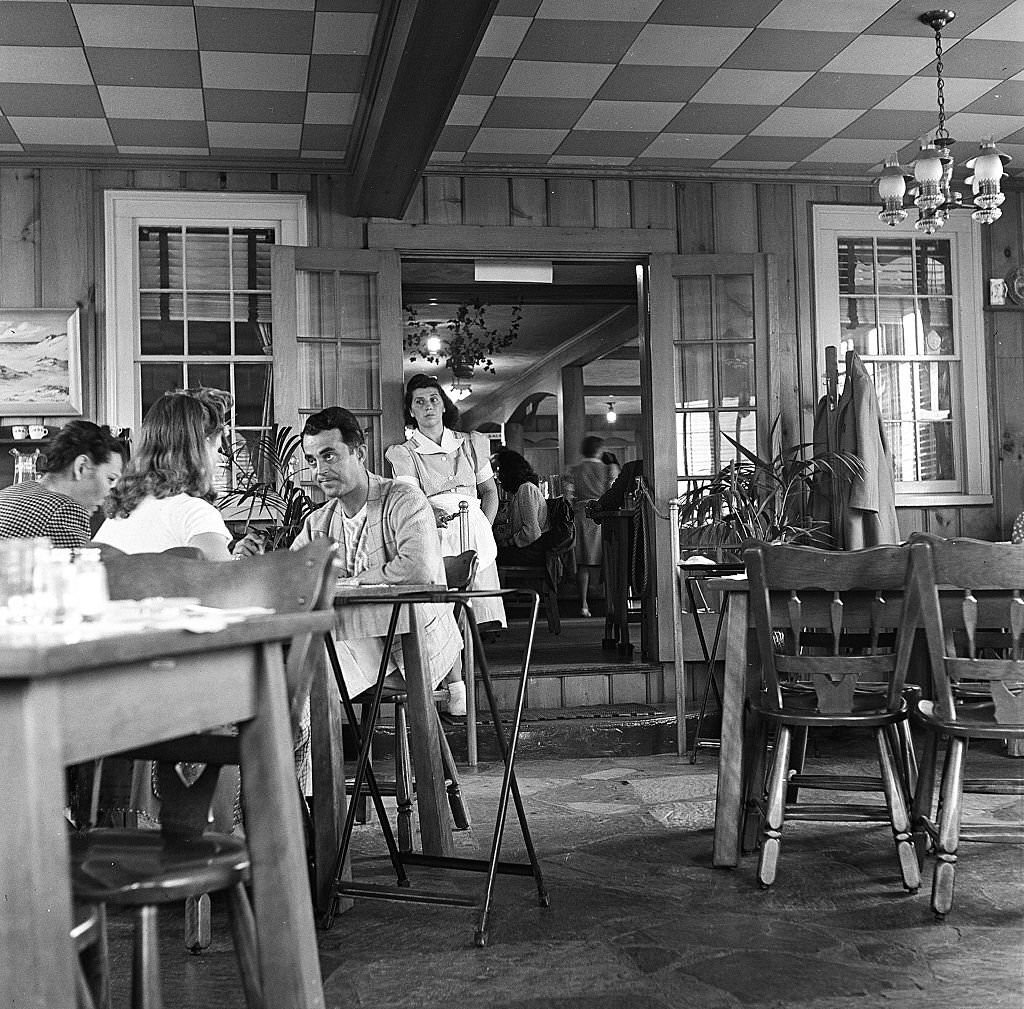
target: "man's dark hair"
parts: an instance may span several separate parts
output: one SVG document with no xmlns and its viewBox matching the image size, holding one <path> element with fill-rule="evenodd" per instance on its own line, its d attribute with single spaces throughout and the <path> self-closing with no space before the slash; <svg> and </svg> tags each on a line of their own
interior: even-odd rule
<svg viewBox="0 0 1024 1009">
<path fill-rule="evenodd" d="M 584 457 L 589 458 L 597 456 L 600 449 L 604 442 L 600 436 L 592 435 L 584 438 L 581 445 L 581 453 Z"/>
<path fill-rule="evenodd" d="M 109 428 L 84 420 L 72 420 L 65 424 L 52 438 L 37 463 L 38 472 L 57 473 L 66 470 L 80 455 L 86 455 L 94 465 L 105 464 L 115 454 L 121 455 L 122 460 L 127 460 L 127 446 L 113 435 Z"/>
<path fill-rule="evenodd" d="M 443 426 L 451 430 L 458 422 L 460 415 L 458 408 L 442 387 L 438 379 L 431 375 L 421 373 L 413 376 L 409 381 L 406 387 L 404 399 L 404 420 L 407 427 L 418 427 L 411 412 L 411 404 L 413 395 L 416 390 L 424 388 L 432 388 L 438 392 L 443 403 L 443 411 L 442 420 Z"/>
<path fill-rule="evenodd" d="M 331 430 L 338 430 L 344 442 L 350 449 L 354 449 L 365 444 L 365 434 L 357 418 L 349 411 L 340 407 L 329 407 L 307 418 L 301 432 L 301 436 L 316 435 Z"/>
</svg>

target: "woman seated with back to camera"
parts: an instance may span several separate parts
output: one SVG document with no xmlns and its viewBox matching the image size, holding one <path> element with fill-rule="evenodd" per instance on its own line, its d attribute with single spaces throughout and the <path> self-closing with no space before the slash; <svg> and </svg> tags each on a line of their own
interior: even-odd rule
<svg viewBox="0 0 1024 1009">
<path fill-rule="evenodd" d="M 548 535 L 550 529 L 547 504 L 539 488 L 539 477 L 525 458 L 514 450 L 503 450 L 496 455 L 496 476 L 498 484 L 506 496 L 500 521 L 496 520 L 494 530 L 498 547 L 497 560 L 498 566 L 544 566 Z"/>
</svg>

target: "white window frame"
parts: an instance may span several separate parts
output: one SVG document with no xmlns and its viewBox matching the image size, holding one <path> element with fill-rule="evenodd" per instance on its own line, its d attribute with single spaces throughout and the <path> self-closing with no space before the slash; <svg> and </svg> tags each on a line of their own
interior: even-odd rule
<svg viewBox="0 0 1024 1009">
<path fill-rule="evenodd" d="M 111 426 L 136 430 L 141 422 L 140 353 L 140 329 L 138 287 L 139 277 L 137 236 L 139 227 L 146 226 L 274 228 L 276 245 L 305 245 L 307 241 L 307 205 L 305 194 L 177 192 L 138 190 L 107 190 L 104 194 L 105 221 L 106 315 L 105 347 L 108 366 L 106 380 L 106 417 Z M 130 367 L 122 366 L 121 362 L 131 361 Z"/>
<path fill-rule="evenodd" d="M 904 507 L 992 504 L 990 452 L 988 432 L 988 404 L 984 324 L 979 294 L 982 281 L 980 228 L 966 211 L 955 212 L 934 237 L 950 239 L 951 251 L 955 333 L 959 343 L 961 384 L 954 394 L 961 422 L 957 435 L 960 441 L 958 455 L 960 490 L 940 493 L 925 487 L 916 492 L 906 490 L 908 484 L 897 485 L 897 506 Z M 892 237 L 895 232 L 925 238 L 912 227 L 915 217 L 912 208 L 907 220 L 893 228 L 878 220 L 876 207 L 821 205 L 813 207 L 816 344 L 816 374 L 825 379 L 825 346 L 836 344 L 839 331 L 839 279 L 836 267 L 836 249 L 839 236 Z"/>
</svg>

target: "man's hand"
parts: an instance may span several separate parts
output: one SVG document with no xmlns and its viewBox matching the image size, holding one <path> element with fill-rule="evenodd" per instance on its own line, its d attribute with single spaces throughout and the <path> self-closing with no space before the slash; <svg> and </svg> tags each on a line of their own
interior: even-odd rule
<svg viewBox="0 0 1024 1009">
<path fill-rule="evenodd" d="M 251 556 L 255 556 L 263 554 L 265 550 L 265 538 L 263 533 L 254 530 L 248 533 L 236 543 L 232 550 L 232 557 L 235 559 L 240 559 Z"/>
</svg>

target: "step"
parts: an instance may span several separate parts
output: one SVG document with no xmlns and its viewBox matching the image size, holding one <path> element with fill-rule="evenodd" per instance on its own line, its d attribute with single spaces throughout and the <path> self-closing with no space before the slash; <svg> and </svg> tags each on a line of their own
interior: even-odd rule
<svg viewBox="0 0 1024 1009">
<path fill-rule="evenodd" d="M 676 752 L 676 718 L 674 706 L 657 704 L 626 703 L 622 704 L 602 704 L 568 708 L 529 708 L 524 710 L 517 751 L 517 760 L 668 754 Z M 492 762 L 500 758 L 490 718 L 481 716 L 478 725 L 478 757 L 481 762 Z M 457 762 L 462 766 L 467 760 L 467 731 L 464 723 L 445 723 L 445 734 Z M 391 759 L 394 740 L 394 725 L 379 725 L 375 737 L 375 759 Z M 696 714 L 687 714 L 687 732 L 691 737 L 696 724 Z M 507 728 L 507 713 L 503 711 L 502 716 Z"/>
</svg>

